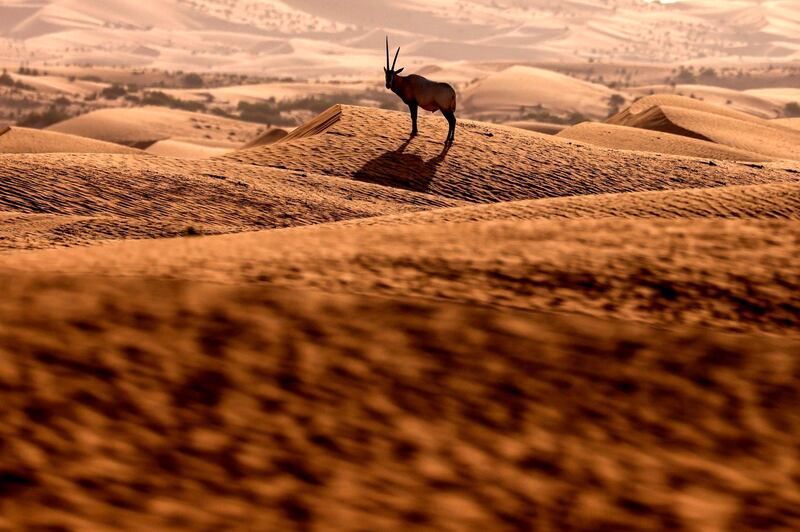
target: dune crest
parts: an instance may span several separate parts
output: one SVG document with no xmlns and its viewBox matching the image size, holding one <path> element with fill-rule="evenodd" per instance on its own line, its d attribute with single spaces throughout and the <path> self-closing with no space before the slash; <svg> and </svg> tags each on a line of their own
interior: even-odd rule
<svg viewBox="0 0 800 532">
<path fill-rule="evenodd" d="M 409 140 L 410 121 L 406 113 L 342 105 L 333 107 L 276 144 L 236 152 L 223 156 L 219 160 L 329 175 L 432 194 L 452 199 L 479 203 L 576 195 L 754 184 L 791 180 L 796 175 L 779 167 L 754 168 L 723 161 L 714 163 L 682 157 L 620 151 L 575 144 L 569 140 L 502 126 L 464 120 L 459 122 L 455 143 L 450 149 L 441 144 L 447 133 L 446 121 L 438 115 L 420 117 L 420 136 Z"/>
<path fill-rule="evenodd" d="M 141 153 L 137 150 L 112 143 L 85 138 L 79 136 L 13 126 L 9 126 L 0 131 L 0 153 L 20 154 L 25 153 L 96 153 L 119 154 L 130 154 Z"/>
<path fill-rule="evenodd" d="M 800 160 L 800 132 L 781 125 L 740 112 L 687 98 L 673 95 L 657 95 L 644 98 L 607 120 L 607 124 L 639 128 L 664 132 L 712 142 L 735 149 L 761 154 L 772 158 Z"/>
</svg>

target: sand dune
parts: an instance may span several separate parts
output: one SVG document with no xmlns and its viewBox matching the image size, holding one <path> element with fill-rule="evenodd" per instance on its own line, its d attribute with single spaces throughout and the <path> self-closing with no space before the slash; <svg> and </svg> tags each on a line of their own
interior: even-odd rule
<svg viewBox="0 0 800 532">
<path fill-rule="evenodd" d="M 517 128 L 551 135 L 555 135 L 567 128 L 568 126 L 562 124 L 558 124 L 528 120 L 517 120 L 515 121 L 503 122 L 503 125 Z"/>
<path fill-rule="evenodd" d="M 0 210 L 15 215 L 4 222 L 6 238 L 0 240 L 0 249 L 83 244 L 97 239 L 150 238 L 187 234 L 223 233 L 342 220 L 354 216 L 369 216 L 459 204 L 452 201 L 417 193 L 315 175 L 215 162 L 182 160 L 143 156 L 61 154 L 57 155 L 0 155 L 0 166 L 3 170 L 3 185 L 0 189 Z M 43 218 L 45 225 L 32 223 Z"/>
<path fill-rule="evenodd" d="M 770 121 L 784 127 L 788 127 L 788 128 L 800 130 L 800 117 L 796 118 L 791 118 L 777 119 Z"/>
<path fill-rule="evenodd" d="M 17 127 L 0 128 L 0 153 L 102 153 L 135 154 L 138 150 L 107 142 L 99 141 L 77 136 L 41 130 Z"/>
<path fill-rule="evenodd" d="M 324 225 L 283 230 L 182 239 L 123 242 L 81 249 L 20 252 L 0 259 L 0 270 L 136 276 L 236 283 L 260 283 L 335 292 L 442 298 L 463 302 L 569 312 L 673 326 L 699 325 L 736 330 L 800 334 L 800 317 L 797 295 L 800 291 L 799 221 L 795 220 L 671 220 L 604 218 L 563 220 L 510 220 L 431 225 L 340 226 Z"/>
<path fill-rule="evenodd" d="M 446 137 L 446 122 L 439 116 L 421 118 L 420 127 L 421 135 L 409 142 L 410 119 L 403 113 L 347 106 L 336 106 L 304 126 L 297 129 L 279 143 L 229 154 L 219 159 L 343 177 L 473 202 L 491 202 L 561 196 L 767 183 L 790 180 L 796 175 L 780 167 L 755 168 L 722 161 L 713 164 L 693 159 L 609 150 L 584 145 L 576 146 L 574 142 L 512 128 L 462 120 L 457 131 L 455 144 L 448 151 L 440 142 Z"/>
<path fill-rule="evenodd" d="M 100 530 L 128 525 L 159 530 L 220 528 L 351 530 L 565 528 L 642 530 L 713 527 L 797 529 L 797 487 L 791 467 L 776 467 L 795 457 L 797 389 L 791 379 L 800 345 L 795 341 L 760 335 L 728 335 L 706 330 L 668 331 L 617 322 L 429 302 L 154 281 L 17 276 L 0 279 L 5 294 L 0 300 L 0 383 L 3 387 L 4 486 L 14 490 L 13 504 L 5 505 L 2 520 L 20 528 L 65 527 Z"/>
<path fill-rule="evenodd" d="M 592 195 L 517 201 L 449 208 L 406 214 L 381 216 L 343 222 L 348 225 L 437 224 L 481 221 L 596 218 L 619 217 L 632 218 L 689 219 L 699 218 L 758 219 L 777 219 L 800 220 L 800 180 L 794 182 L 764 185 L 735 186 L 701 189 Z"/>
<path fill-rule="evenodd" d="M 742 113 L 681 97 L 666 95 L 660 95 L 642 99 L 617 115 L 607 120 L 609 124 L 628 126 L 671 133 L 713 142 L 732 148 L 761 154 L 776 158 L 800 160 L 800 132 Z"/>
<path fill-rule="evenodd" d="M 712 142 L 675 134 L 632 127 L 607 124 L 586 122 L 566 129 L 558 133 L 559 137 L 588 143 L 599 147 L 707 158 L 719 160 L 762 161 L 770 160 L 772 158 L 760 154 L 731 148 Z"/>
<path fill-rule="evenodd" d="M 608 113 L 608 100 L 615 92 L 604 86 L 586 82 L 548 70 L 523 66 L 513 66 L 500 72 L 492 74 L 461 91 L 460 107 L 464 110 L 479 111 L 481 115 L 489 115 L 518 114 L 522 107 L 533 108 L 540 105 L 552 113 L 564 115 L 576 111 L 590 118 L 605 118 Z"/>
<path fill-rule="evenodd" d="M 218 141 L 217 142 L 209 141 L 204 143 L 201 139 L 184 138 L 178 137 L 162 140 L 157 142 L 148 147 L 145 151 L 152 154 L 156 155 L 189 159 L 203 159 L 223 155 L 238 148 L 236 144 Z"/>
<path fill-rule="evenodd" d="M 286 130 L 279 128 L 272 128 L 267 131 L 256 138 L 246 143 L 242 148 L 243 149 L 251 148 L 264 145 L 272 144 L 282 139 L 289 134 Z"/>
<path fill-rule="evenodd" d="M 142 108 L 122 108 L 98 110 L 52 125 L 49 130 L 112 142 L 125 145 L 145 148 L 159 141 L 174 137 L 183 137 L 244 143 L 256 136 L 259 125 L 206 114 L 196 113 L 159 107 L 144 107 Z"/>
<path fill-rule="evenodd" d="M 675 86 L 667 85 L 652 85 L 625 89 L 630 93 L 640 96 L 659 94 L 672 94 L 685 97 L 694 97 L 712 105 L 730 109 L 765 119 L 774 118 L 782 113 L 783 105 L 776 102 L 771 98 L 766 97 L 757 91 L 740 91 L 716 86 L 689 84 L 679 84 Z"/>
</svg>

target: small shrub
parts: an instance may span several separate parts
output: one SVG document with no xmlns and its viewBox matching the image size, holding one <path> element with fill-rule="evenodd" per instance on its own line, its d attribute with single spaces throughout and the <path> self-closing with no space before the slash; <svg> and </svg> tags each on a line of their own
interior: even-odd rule
<svg viewBox="0 0 800 532">
<path fill-rule="evenodd" d="M 785 105 L 784 109 L 784 113 L 786 117 L 800 117 L 800 103 L 796 102 L 790 102 Z"/>
<path fill-rule="evenodd" d="M 126 95 L 127 93 L 126 88 L 120 85 L 115 84 L 101 90 L 100 95 L 104 98 L 110 100 L 114 100 Z"/>
<path fill-rule="evenodd" d="M 23 116 L 17 121 L 17 125 L 23 127 L 37 128 L 41 129 L 70 118 L 70 115 L 54 106 L 41 113 L 33 112 L 27 114 Z"/>
<path fill-rule="evenodd" d="M 197 88 L 202 88 L 204 85 L 204 81 L 202 77 L 195 73 L 190 73 L 185 75 L 182 79 L 182 83 L 183 87 L 192 89 Z"/>
</svg>

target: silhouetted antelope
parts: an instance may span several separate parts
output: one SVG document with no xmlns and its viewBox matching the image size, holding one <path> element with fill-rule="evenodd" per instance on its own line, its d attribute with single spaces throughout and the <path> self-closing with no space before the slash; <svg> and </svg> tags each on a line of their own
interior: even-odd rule
<svg viewBox="0 0 800 532">
<path fill-rule="evenodd" d="M 456 92 L 449 84 L 431 81 L 421 76 L 413 74 L 404 77 L 399 75 L 404 69 L 395 70 L 396 64 L 400 49 L 398 46 L 391 68 L 389 64 L 389 44 L 387 35 L 386 42 L 386 65 L 384 69 L 386 77 L 386 88 L 398 95 L 409 108 L 412 120 L 412 137 L 417 135 L 417 113 L 419 107 L 431 112 L 441 111 L 448 122 L 449 128 L 446 144 L 453 143 L 455 134 L 456 122 L 455 112 L 456 108 Z"/>
</svg>

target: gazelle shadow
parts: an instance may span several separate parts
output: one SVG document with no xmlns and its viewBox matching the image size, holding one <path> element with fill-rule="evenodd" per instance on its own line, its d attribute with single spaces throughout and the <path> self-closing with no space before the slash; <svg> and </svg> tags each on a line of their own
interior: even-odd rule
<svg viewBox="0 0 800 532">
<path fill-rule="evenodd" d="M 443 162 L 451 146 L 446 144 L 440 154 L 426 161 L 418 154 L 404 153 L 413 138 L 409 138 L 394 151 L 388 151 L 364 164 L 352 177 L 357 180 L 420 192 L 427 192 L 436 174 L 438 166 Z"/>
</svg>

